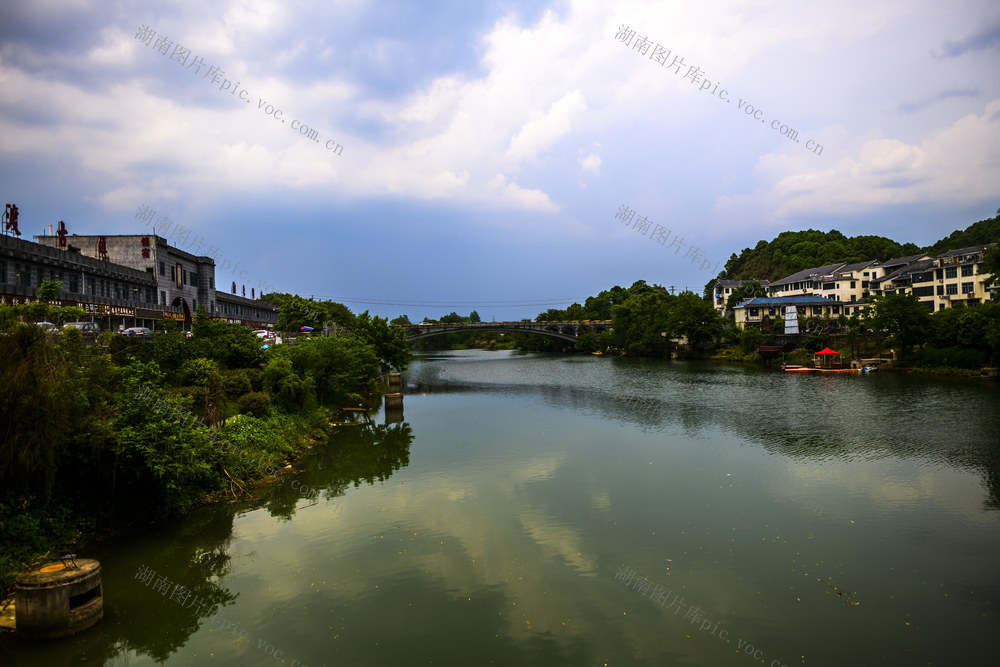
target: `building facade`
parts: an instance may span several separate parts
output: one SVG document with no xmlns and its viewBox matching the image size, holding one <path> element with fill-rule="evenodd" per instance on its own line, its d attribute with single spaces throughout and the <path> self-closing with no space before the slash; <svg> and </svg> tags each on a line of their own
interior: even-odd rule
<svg viewBox="0 0 1000 667">
<path fill-rule="evenodd" d="M 765 317 L 773 321 L 784 320 L 785 309 L 790 306 L 795 306 L 798 314 L 807 319 L 812 318 L 835 319 L 841 315 L 845 306 L 842 302 L 828 299 L 818 296 L 802 295 L 779 297 L 758 297 L 741 302 L 734 309 L 734 321 L 737 328 L 743 329 L 749 326 L 759 326 Z"/>
<path fill-rule="evenodd" d="M 196 309 L 203 306 L 210 316 L 257 328 L 272 328 L 279 312 L 271 303 L 215 290 L 215 264 L 213 258 L 193 255 L 170 245 L 161 237 L 154 235 L 63 235 L 36 236 L 37 243 L 9 235 L 0 236 L 0 303 L 18 304 L 37 300 L 37 289 L 44 280 L 59 280 L 63 285 L 57 305 L 75 305 L 84 309 L 89 319 L 98 322 L 102 329 L 115 330 L 133 326 L 154 326 L 157 319 L 170 318 L 189 325 Z"/>
</svg>

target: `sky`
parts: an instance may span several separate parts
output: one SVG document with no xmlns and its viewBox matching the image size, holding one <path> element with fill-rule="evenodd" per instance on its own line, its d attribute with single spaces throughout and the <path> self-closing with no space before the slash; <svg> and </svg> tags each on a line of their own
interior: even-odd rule
<svg viewBox="0 0 1000 667">
<path fill-rule="evenodd" d="M 158 2 L 36 0 L 0 5 L 0 199 L 18 205 L 25 239 L 64 221 L 70 234 L 141 234 L 156 229 L 180 249 L 215 257 L 217 286 L 228 287 L 237 263 L 251 277 L 240 285 L 341 301 L 355 312 L 420 319 L 476 310 L 483 320 L 521 320 L 636 280 L 700 292 L 732 255 L 787 230 L 838 230 L 846 235 L 875 234 L 924 246 L 997 212 L 1000 202 L 1000 9 L 995 1 L 674 2 L 403 0 Z"/>
</svg>

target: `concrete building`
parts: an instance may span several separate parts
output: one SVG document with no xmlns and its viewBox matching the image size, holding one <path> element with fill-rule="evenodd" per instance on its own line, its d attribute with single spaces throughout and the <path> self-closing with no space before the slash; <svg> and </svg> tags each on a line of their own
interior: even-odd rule
<svg viewBox="0 0 1000 667">
<path fill-rule="evenodd" d="M 992 274 L 984 273 L 982 263 L 984 250 L 997 244 L 988 244 L 958 249 L 937 255 L 930 261 L 930 266 L 915 268 L 909 272 L 909 288 L 931 311 L 940 310 L 959 304 L 964 305 L 975 305 L 991 299 L 991 292 L 985 285 L 985 280 Z"/>
<path fill-rule="evenodd" d="M 168 318 L 183 319 L 183 312 L 177 308 L 158 306 L 155 295 L 156 282 L 147 272 L 114 263 L 85 256 L 76 247 L 52 248 L 11 236 L 0 236 L 0 303 L 16 305 L 37 300 L 37 289 L 45 280 L 58 280 L 64 285 L 59 299 L 52 303 L 58 306 L 78 306 L 85 311 L 89 320 L 98 322 L 102 329 L 116 329 L 120 326 L 151 326 L 158 319 Z"/>
<path fill-rule="evenodd" d="M 171 245 L 162 237 L 148 234 L 99 236 L 74 234 L 65 237 L 69 244 L 79 248 L 82 254 L 97 258 L 107 257 L 109 261 L 141 270 L 154 277 L 158 305 L 180 309 L 188 323 L 195 310 L 202 305 L 211 317 L 221 317 L 232 323 L 239 323 L 258 328 L 271 328 L 277 318 L 277 309 L 271 304 L 216 289 L 215 262 L 211 257 L 194 255 Z M 40 244 L 59 248 L 60 236 L 36 236 Z"/>
<path fill-rule="evenodd" d="M 45 280 L 59 280 L 63 287 L 57 305 L 77 305 L 105 330 L 137 326 L 153 326 L 158 319 L 170 318 L 189 325 L 194 311 L 202 305 L 210 315 L 256 328 L 272 328 L 277 319 L 277 308 L 269 303 L 215 289 L 215 261 L 209 257 L 193 255 L 168 244 L 166 240 L 156 235 L 69 235 L 39 235 L 36 243 L 10 235 L 0 236 L 0 303 L 23 303 L 37 300 L 37 288 Z"/>
<path fill-rule="evenodd" d="M 765 316 L 775 321 L 784 319 L 785 309 L 789 306 L 795 306 L 799 315 L 807 319 L 812 318 L 835 319 L 841 315 L 845 306 L 842 302 L 811 295 L 797 295 L 781 297 L 758 297 L 741 302 L 734 309 L 734 319 L 736 328 L 743 329 L 747 326 L 759 326 Z"/>
</svg>

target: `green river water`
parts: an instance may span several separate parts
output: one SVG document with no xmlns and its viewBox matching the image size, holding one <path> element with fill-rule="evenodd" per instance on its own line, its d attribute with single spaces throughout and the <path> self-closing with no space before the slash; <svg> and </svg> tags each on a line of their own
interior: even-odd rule
<svg viewBox="0 0 1000 667">
<path fill-rule="evenodd" d="M 100 625 L 75 637 L 41 644 L 0 637 L 3 665 L 383 665 L 997 665 L 1000 613 L 1000 382 L 879 374 L 868 376 L 796 376 L 735 365 L 474 351 L 419 355 L 404 377 L 405 411 L 401 422 L 379 415 L 373 427 L 344 427 L 279 485 L 259 490 L 255 501 L 215 505 L 83 555 L 102 561 L 105 615 Z"/>
</svg>

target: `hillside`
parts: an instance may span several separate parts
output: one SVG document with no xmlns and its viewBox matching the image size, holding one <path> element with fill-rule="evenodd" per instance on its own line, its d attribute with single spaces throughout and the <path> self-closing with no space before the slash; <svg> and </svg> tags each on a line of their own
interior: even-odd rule
<svg viewBox="0 0 1000 667">
<path fill-rule="evenodd" d="M 958 230 L 930 246 L 922 248 L 912 243 L 901 244 L 885 237 L 870 235 L 848 237 L 836 230 L 825 232 L 810 229 L 796 232 L 783 232 L 770 242 L 762 240 L 752 249 L 746 248 L 738 255 L 732 254 L 719 277 L 725 279 L 760 279 L 775 280 L 807 268 L 842 262 L 858 262 L 873 259 L 883 260 L 925 252 L 936 254 L 958 248 L 1000 241 L 1000 209 L 996 217 L 979 221 L 962 230 Z M 713 280 L 706 287 L 706 294 L 710 291 Z"/>
</svg>

